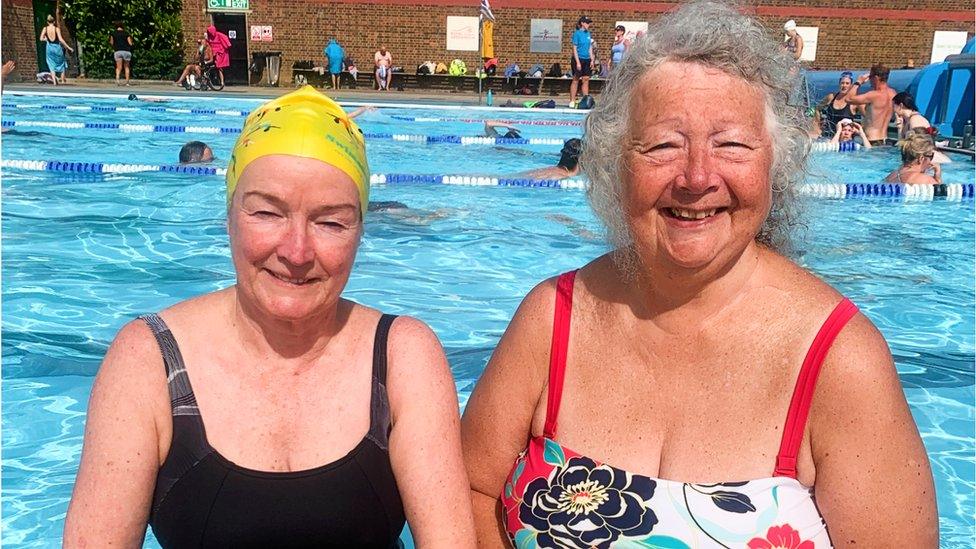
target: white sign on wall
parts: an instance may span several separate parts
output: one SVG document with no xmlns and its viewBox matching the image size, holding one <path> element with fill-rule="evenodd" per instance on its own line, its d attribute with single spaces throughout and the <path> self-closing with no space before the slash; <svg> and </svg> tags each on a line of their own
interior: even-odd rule
<svg viewBox="0 0 976 549">
<path fill-rule="evenodd" d="M 645 21 L 641 22 L 635 21 L 617 21 L 614 27 L 622 25 L 625 29 L 625 38 L 632 43 L 637 37 L 646 33 L 649 24 Z"/>
<path fill-rule="evenodd" d="M 803 51 L 802 49 L 800 60 L 805 61 L 815 61 L 818 43 L 819 27 L 803 27 L 799 26 L 795 29 L 803 41 Z"/>
<path fill-rule="evenodd" d="M 252 42 L 257 41 L 261 41 L 262 31 L 263 26 L 255 25 L 250 26 L 250 38 Z"/>
<path fill-rule="evenodd" d="M 479 39 L 479 21 L 478 17 L 459 16 L 447 16 L 447 26 L 446 49 L 450 51 L 478 51 Z"/>
<path fill-rule="evenodd" d="M 562 19 L 531 19 L 530 26 L 530 52 L 535 53 L 557 53 L 561 52 L 562 46 Z"/>
<path fill-rule="evenodd" d="M 272 26 L 263 26 L 262 31 L 261 40 L 267 42 L 273 41 L 273 30 Z"/>
<path fill-rule="evenodd" d="M 942 63 L 948 55 L 958 54 L 966 44 L 967 38 L 967 32 L 963 31 L 935 31 L 934 33 L 931 58 L 930 63 Z"/>
</svg>

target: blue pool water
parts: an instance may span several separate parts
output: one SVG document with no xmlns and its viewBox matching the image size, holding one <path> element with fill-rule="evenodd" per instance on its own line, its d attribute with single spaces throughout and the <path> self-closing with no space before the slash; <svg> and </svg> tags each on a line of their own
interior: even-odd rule
<svg viewBox="0 0 976 549">
<path fill-rule="evenodd" d="M 100 360 L 118 327 L 140 313 L 159 310 L 177 301 L 233 283 L 223 216 L 222 178 L 160 174 L 88 175 L 3 170 L 2 358 L 2 544 L 12 546 L 57 546 L 79 458 L 88 394 Z M 971 547 L 974 533 L 974 429 L 974 202 L 810 201 L 798 253 L 799 261 L 849 296 L 879 326 L 892 348 L 905 390 L 931 459 L 937 486 L 943 547 Z M 537 281 L 582 264 L 606 250 L 582 192 L 545 189 L 424 186 L 378 186 L 372 191 L 374 200 L 399 200 L 417 210 L 408 217 L 372 213 L 346 296 L 389 312 L 415 315 L 432 325 L 447 349 L 462 406 L 519 301 Z M 114 131 L 38 128 L 44 135 L 3 137 L 3 159 L 61 160 L 159 164 L 175 162 L 178 149 L 191 135 L 163 133 L 125 134 Z M 555 162 L 559 146 L 514 147 L 438 145 L 377 141 L 369 144 L 369 161 L 374 172 L 504 175 Z M 10 105 L 130 105 L 125 100 L 5 96 L 3 120 L 87 121 L 239 127 L 241 117 L 144 112 L 87 112 L 14 108 Z M 893 150 L 876 150 L 849 154 L 826 153 L 814 155 L 814 180 L 835 182 L 877 182 L 899 162 Z M 366 132 L 387 133 L 478 135 L 481 126 L 460 122 L 409 122 L 389 116 L 480 118 L 482 112 L 417 110 L 376 111 L 358 119 Z M 946 182 L 973 182 L 973 162 L 956 156 L 945 172 Z M 580 134 L 579 126 L 526 126 L 531 137 L 566 138 Z M 235 135 L 201 136 L 226 160 Z M 506 118 L 578 120 L 578 115 L 553 113 L 505 113 Z M 257 102 L 222 99 L 219 108 L 249 110 Z M 214 107 L 213 102 L 171 102 L 170 107 Z"/>
</svg>

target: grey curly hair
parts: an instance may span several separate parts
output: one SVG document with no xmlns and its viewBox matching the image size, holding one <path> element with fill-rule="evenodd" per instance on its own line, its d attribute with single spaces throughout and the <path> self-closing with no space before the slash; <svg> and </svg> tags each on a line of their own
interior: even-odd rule
<svg viewBox="0 0 976 549">
<path fill-rule="evenodd" d="M 773 155 L 770 171 L 772 190 L 772 209 L 756 237 L 757 241 L 776 250 L 787 251 L 790 243 L 790 229 L 796 222 L 796 184 L 805 177 L 810 140 L 803 126 L 803 106 L 789 104 L 798 82 L 798 69 L 791 55 L 770 36 L 757 20 L 741 14 L 729 1 L 697 0 L 685 4 L 651 24 L 646 34 L 638 39 L 612 74 L 596 106 L 586 119 L 584 143 L 580 164 L 590 180 L 588 196 L 592 208 L 605 224 L 610 242 L 620 251 L 629 248 L 633 240 L 626 222 L 621 202 L 623 143 L 630 128 L 631 98 L 641 78 L 651 70 L 668 61 L 696 63 L 720 70 L 749 82 L 763 95 L 767 109 L 767 127 L 772 139 Z"/>
</svg>

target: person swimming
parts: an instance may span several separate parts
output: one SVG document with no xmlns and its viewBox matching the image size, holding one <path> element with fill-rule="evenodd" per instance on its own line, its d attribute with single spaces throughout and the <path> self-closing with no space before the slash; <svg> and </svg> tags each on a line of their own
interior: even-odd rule
<svg viewBox="0 0 976 549">
<path fill-rule="evenodd" d="M 484 127 L 484 132 L 486 137 L 498 137 L 510 139 L 516 139 L 522 137 L 520 130 L 509 124 L 500 121 L 492 120 L 485 120 Z M 504 129 L 506 133 L 502 134 L 498 129 Z"/>
<path fill-rule="evenodd" d="M 541 168 L 526 172 L 522 175 L 535 179 L 554 179 L 558 180 L 576 176 L 580 173 L 579 162 L 579 158 L 582 148 L 582 141 L 578 138 L 572 138 L 565 141 L 563 147 L 560 152 L 560 159 L 556 166 Z"/>
<path fill-rule="evenodd" d="M 214 155 L 212 150 L 207 144 L 200 141 L 190 141 L 181 148 L 179 155 L 179 164 L 206 163 L 214 160 Z"/>
</svg>

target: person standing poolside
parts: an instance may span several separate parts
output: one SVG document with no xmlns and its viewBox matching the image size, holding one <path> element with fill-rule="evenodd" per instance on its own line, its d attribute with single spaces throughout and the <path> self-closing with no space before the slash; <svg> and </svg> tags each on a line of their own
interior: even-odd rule
<svg viewBox="0 0 976 549">
<path fill-rule="evenodd" d="M 931 128 L 931 125 L 927 118 L 919 112 L 913 96 L 908 92 L 899 92 L 892 99 L 892 105 L 896 123 L 898 130 L 900 139 L 904 139 L 914 130 Z"/>
<path fill-rule="evenodd" d="M 64 83 L 66 80 L 67 61 L 64 54 L 64 49 L 73 53 L 74 50 L 64 41 L 59 27 L 55 22 L 55 17 L 49 14 L 46 19 L 47 24 L 40 34 L 39 41 L 46 43 L 46 61 L 49 71 L 52 76 L 54 85 L 59 85 L 59 72 L 60 74 L 60 83 Z"/>
<path fill-rule="evenodd" d="M 864 118 L 863 123 L 867 135 L 872 144 L 876 146 L 883 146 L 886 142 L 888 125 L 893 113 L 893 99 L 896 93 L 887 83 L 890 70 L 880 63 L 872 66 L 869 73 L 859 76 L 852 86 L 852 90 L 845 95 L 848 103 L 858 106 L 864 106 Z M 868 92 L 860 93 L 860 87 L 869 80 L 873 89 Z"/>
<path fill-rule="evenodd" d="M 592 20 L 584 14 L 579 20 L 572 37 L 573 55 L 571 60 L 572 80 L 570 87 L 570 106 L 575 108 L 577 101 L 577 92 L 582 79 L 582 95 L 589 95 L 589 82 L 591 74 L 591 64 L 593 57 L 592 37 L 589 30 Z"/>
<path fill-rule="evenodd" d="M 620 63 L 630 46 L 630 42 L 626 37 L 626 28 L 622 25 L 617 25 L 615 29 L 615 35 L 613 44 L 611 47 L 611 52 L 608 61 L 608 70 L 612 71 L 614 66 Z"/>
<path fill-rule="evenodd" d="M 656 20 L 614 72 L 600 102 L 587 117 L 581 165 L 589 178 L 589 202 L 608 230 L 613 250 L 577 269 L 539 283 L 522 301 L 469 399 L 462 422 L 462 437 L 481 547 L 605 548 L 640 547 L 722 548 L 938 547 L 938 515 L 930 465 L 884 338 L 854 304 L 785 254 L 796 219 L 797 187 L 804 182 L 809 145 L 796 108 L 785 102 L 796 82 L 795 59 L 768 35 L 760 22 L 738 12 L 738 2 L 690 1 Z"/>
<path fill-rule="evenodd" d="M 229 51 L 232 45 L 229 38 L 226 34 L 219 32 L 214 25 L 210 25 L 207 29 L 205 39 L 213 54 L 216 67 L 218 71 L 221 85 L 223 87 L 225 83 L 224 69 L 230 67 L 230 56 Z"/>
<path fill-rule="evenodd" d="M 897 146 L 900 150 L 901 154 L 902 165 L 887 176 L 884 182 L 891 183 L 916 184 L 942 184 L 941 165 L 933 161 L 938 154 L 932 137 L 922 129 L 912 131 L 905 137 L 897 142 Z"/>
<path fill-rule="evenodd" d="M 419 319 L 385 314 L 342 297 L 362 238 L 369 194 L 369 172 L 363 134 L 336 103 L 308 86 L 257 107 L 247 119 L 227 166 L 226 224 L 237 284 L 175 305 L 125 324 L 109 348 L 93 385 L 80 468 L 65 524 L 64 547 L 141 547 L 148 521 L 162 547 L 396 547 L 406 519 L 418 547 L 474 547 L 473 526 L 459 439 L 457 392 L 444 352 L 435 334 Z"/>
<path fill-rule="evenodd" d="M 376 89 L 390 91 L 390 85 L 392 77 L 392 69 L 393 63 L 391 54 L 385 47 L 381 47 L 374 55 L 374 76 Z"/>
<path fill-rule="evenodd" d="M 344 50 L 335 38 L 331 38 L 323 51 L 328 60 L 328 65 L 331 78 L 332 89 L 337 90 L 339 87 L 345 54 Z"/>
<path fill-rule="evenodd" d="M 783 43 L 783 47 L 793 56 L 794 60 L 799 61 L 804 47 L 803 40 L 796 30 L 797 26 L 795 20 L 788 20 L 784 25 L 784 31 L 786 35 L 785 41 Z"/>
<path fill-rule="evenodd" d="M 115 63 L 115 80 L 117 85 L 122 85 L 119 78 L 124 67 L 125 77 L 125 85 L 130 86 L 130 68 L 132 56 L 132 51 L 133 41 L 129 33 L 125 30 L 121 21 L 117 21 L 113 24 L 116 27 L 109 37 L 109 42 L 114 51 L 113 55 Z"/>
</svg>

